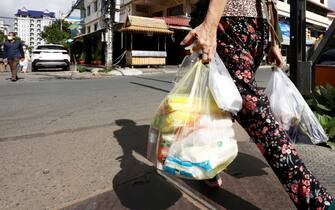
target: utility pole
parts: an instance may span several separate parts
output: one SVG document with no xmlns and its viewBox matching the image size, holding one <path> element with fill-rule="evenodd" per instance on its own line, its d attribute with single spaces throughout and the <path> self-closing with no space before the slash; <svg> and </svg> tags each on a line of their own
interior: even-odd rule
<svg viewBox="0 0 335 210">
<path fill-rule="evenodd" d="M 109 19 L 107 23 L 107 39 L 106 60 L 106 67 L 107 67 L 111 68 L 113 65 L 113 41 L 114 25 L 115 13 L 115 9 L 116 5 L 115 0 L 107 0 L 107 6 L 106 4 L 108 15 L 109 13 Z"/>
<path fill-rule="evenodd" d="M 291 22 L 290 35 L 290 75 L 292 82 L 296 85 L 298 89 L 303 95 L 307 95 L 311 93 L 312 85 L 312 61 L 307 61 L 306 56 L 306 0 L 295 0 L 290 2 L 290 18 Z"/>
<path fill-rule="evenodd" d="M 60 11 L 59 10 L 59 15 L 60 27 L 61 37 L 63 40 L 63 22 L 62 18 L 63 18 L 62 15 L 63 17 L 63 13 Z"/>
</svg>

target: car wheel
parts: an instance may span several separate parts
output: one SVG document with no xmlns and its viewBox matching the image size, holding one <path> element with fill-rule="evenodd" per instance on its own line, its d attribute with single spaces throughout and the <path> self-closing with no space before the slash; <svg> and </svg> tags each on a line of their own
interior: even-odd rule
<svg viewBox="0 0 335 210">
<path fill-rule="evenodd" d="M 36 72 L 38 69 L 36 66 L 32 65 L 32 72 Z"/>
<path fill-rule="evenodd" d="M 69 65 L 65 67 L 63 67 L 64 72 L 65 71 L 70 71 L 70 65 Z"/>
</svg>

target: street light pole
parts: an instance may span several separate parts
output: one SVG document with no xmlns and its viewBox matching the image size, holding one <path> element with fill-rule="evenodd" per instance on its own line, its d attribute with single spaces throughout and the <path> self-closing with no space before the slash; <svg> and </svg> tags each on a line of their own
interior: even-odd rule
<svg viewBox="0 0 335 210">
<path fill-rule="evenodd" d="M 290 2 L 290 17 L 291 21 L 290 36 L 290 77 L 293 82 L 297 87 L 302 94 L 306 95 L 310 94 L 312 85 L 311 83 L 312 73 L 312 66 L 311 62 L 306 60 L 306 0 L 295 0 Z"/>
<path fill-rule="evenodd" d="M 63 14 L 60 10 L 59 12 L 59 16 L 60 26 L 61 38 L 63 41 L 63 18 L 62 20 L 63 16 L 62 18 Z"/>
<path fill-rule="evenodd" d="M 109 16 L 109 20 L 107 24 L 107 41 L 106 60 L 106 66 L 110 68 L 112 67 L 113 63 L 113 41 L 114 25 L 115 13 L 115 9 L 116 3 L 115 5 L 115 0 L 108 0 L 107 3 L 108 4 L 107 7 Z"/>
</svg>

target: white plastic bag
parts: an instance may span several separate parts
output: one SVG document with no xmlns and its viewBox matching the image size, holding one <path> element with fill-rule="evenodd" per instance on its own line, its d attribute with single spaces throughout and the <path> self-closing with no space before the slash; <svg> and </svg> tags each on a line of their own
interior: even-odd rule
<svg viewBox="0 0 335 210">
<path fill-rule="evenodd" d="M 275 118 L 280 124 L 287 132 L 293 142 L 305 142 L 307 137 L 314 144 L 325 142 L 329 139 L 328 138 L 318 120 L 300 93 L 295 86 L 284 72 L 280 69 L 275 69 L 272 74 L 271 78 L 265 91 L 265 93 L 268 97 L 270 101 L 270 105 Z"/>
<path fill-rule="evenodd" d="M 149 132 L 148 149 L 147 158 L 156 164 L 157 168 L 166 172 L 186 178 L 199 180 L 212 178 L 227 167 L 233 161 L 237 155 L 237 143 L 234 137 L 234 131 L 230 113 L 219 108 L 214 100 L 208 85 L 210 66 L 205 66 L 199 60 L 190 68 L 165 98 L 161 104 L 153 120 Z"/>
<path fill-rule="evenodd" d="M 228 111 L 232 113 L 236 113 L 241 110 L 242 106 L 242 98 L 236 86 L 227 69 L 217 53 L 215 53 L 214 61 L 210 63 L 209 82 L 209 87 L 214 98 L 219 108 Z"/>
<path fill-rule="evenodd" d="M 219 108 L 224 110 L 235 114 L 242 109 L 242 98 L 236 86 L 227 69 L 218 54 L 216 53 L 213 60 L 209 65 L 209 78 L 208 85 L 213 97 Z M 176 84 L 180 80 L 191 67 L 194 66 L 197 61 L 200 54 L 199 52 L 193 52 L 192 54 L 185 57 L 180 65 L 174 81 Z"/>
</svg>

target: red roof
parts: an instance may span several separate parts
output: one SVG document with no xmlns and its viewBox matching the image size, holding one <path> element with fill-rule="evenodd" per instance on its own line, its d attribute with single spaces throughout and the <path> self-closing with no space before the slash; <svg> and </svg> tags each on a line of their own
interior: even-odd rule
<svg viewBox="0 0 335 210">
<path fill-rule="evenodd" d="M 190 22 L 190 18 L 183 16 L 167 16 L 165 17 L 155 17 L 153 18 L 161 19 L 165 20 L 166 24 L 174 26 L 183 26 L 190 27 L 189 22 Z"/>
</svg>

